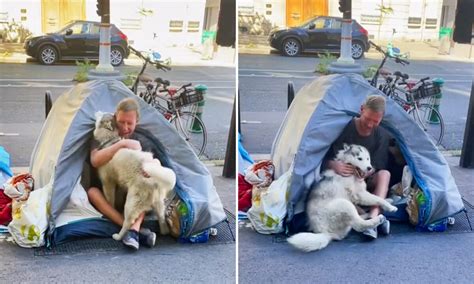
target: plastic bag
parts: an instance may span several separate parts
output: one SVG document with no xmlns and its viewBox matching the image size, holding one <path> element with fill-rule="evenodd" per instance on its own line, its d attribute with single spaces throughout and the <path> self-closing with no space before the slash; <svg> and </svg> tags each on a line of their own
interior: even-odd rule
<svg viewBox="0 0 474 284">
<path fill-rule="evenodd" d="M 278 179 L 273 181 L 268 188 L 262 188 L 254 187 L 254 190 L 252 198 L 252 206 L 248 212 L 248 217 L 256 231 L 263 234 L 270 234 L 283 232 L 284 230 L 283 222 L 287 212 L 288 193 L 292 171 L 292 167 L 290 170 L 286 172 Z"/>
<path fill-rule="evenodd" d="M 48 226 L 48 220 L 50 213 L 50 204 L 53 182 L 52 181 L 42 188 L 31 191 L 29 198 L 25 201 L 17 201 L 13 203 L 12 214 L 12 220 L 9 225 L 8 229 L 14 240 L 19 246 L 27 248 L 44 246 L 45 242 L 45 232 Z"/>
</svg>

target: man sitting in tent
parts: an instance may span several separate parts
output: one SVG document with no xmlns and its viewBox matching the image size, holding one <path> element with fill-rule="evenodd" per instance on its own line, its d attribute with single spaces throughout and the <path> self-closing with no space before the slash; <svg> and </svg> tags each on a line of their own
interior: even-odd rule
<svg viewBox="0 0 474 284">
<path fill-rule="evenodd" d="M 339 150 L 343 148 L 343 143 L 352 144 L 356 144 L 366 147 L 370 153 L 372 166 L 377 171 L 367 179 L 368 190 L 379 197 L 386 198 L 388 192 L 390 179 L 390 173 L 387 169 L 389 136 L 385 129 L 378 127 L 383 117 L 385 109 L 385 97 L 377 95 L 370 95 L 365 101 L 360 110 L 360 116 L 353 119 L 349 122 L 335 142 L 331 146 L 325 157 L 322 170 L 329 168 L 333 170 L 340 175 L 347 176 L 357 174 L 357 172 L 352 165 L 333 160 Z M 390 222 L 387 220 L 377 227 L 381 234 L 388 235 L 390 231 Z M 363 234 L 369 240 L 377 239 L 377 228 L 364 231 Z M 379 215 L 381 209 L 377 206 L 373 206 L 369 211 L 370 219 Z"/>
<path fill-rule="evenodd" d="M 91 146 L 90 159 L 91 165 L 96 169 L 109 162 L 118 150 L 125 148 L 138 150 L 142 150 L 141 144 L 134 136 L 134 131 L 140 116 L 139 107 L 138 103 L 132 98 L 128 98 L 120 101 L 116 108 L 115 117 L 119 130 L 119 134 L 123 139 L 112 145 L 101 149 L 94 139 Z M 87 194 L 90 201 L 98 211 L 108 218 L 117 225 L 122 226 L 124 219 L 123 215 L 116 210 L 113 204 L 109 204 L 102 191 L 100 181 L 97 176 L 91 179 L 91 188 L 87 189 Z M 138 218 L 131 228 L 122 240 L 125 245 L 134 249 L 139 249 L 139 239 L 143 243 L 150 247 L 154 246 L 156 238 L 156 234 L 147 228 L 139 229 L 144 219 L 145 213 L 144 211 Z"/>
</svg>

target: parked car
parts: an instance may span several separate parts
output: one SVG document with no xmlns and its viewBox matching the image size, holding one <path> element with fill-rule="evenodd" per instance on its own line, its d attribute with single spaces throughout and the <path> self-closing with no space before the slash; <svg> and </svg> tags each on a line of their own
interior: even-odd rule
<svg viewBox="0 0 474 284">
<path fill-rule="evenodd" d="M 24 47 L 28 55 L 35 58 L 41 63 L 47 65 L 54 64 L 60 60 L 81 60 L 85 59 L 98 60 L 99 56 L 99 47 L 100 23 L 89 21 L 73 21 L 57 32 L 31 38 L 25 41 Z M 111 44 L 110 63 L 114 66 L 118 66 L 123 62 L 124 58 L 128 58 L 130 52 L 128 46 L 128 39 L 126 35 L 119 30 L 113 23 L 111 26 Z"/>
<path fill-rule="evenodd" d="M 280 51 L 283 55 L 290 56 L 296 56 L 304 51 L 340 53 L 341 36 L 342 18 L 323 16 L 319 16 L 309 20 L 298 27 L 281 29 L 270 32 L 269 42 L 272 47 Z M 355 60 L 361 58 L 365 52 L 369 50 L 370 46 L 368 39 L 368 31 L 353 19 L 352 30 L 352 56 Z"/>
</svg>

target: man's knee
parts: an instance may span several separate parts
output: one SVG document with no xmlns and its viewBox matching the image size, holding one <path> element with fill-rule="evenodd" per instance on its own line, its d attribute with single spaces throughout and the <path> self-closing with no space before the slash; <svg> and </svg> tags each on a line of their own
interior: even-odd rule
<svg viewBox="0 0 474 284">
<path fill-rule="evenodd" d="M 390 180 L 391 175 L 389 171 L 385 170 L 379 170 L 375 175 L 376 182 L 389 182 Z"/>
</svg>

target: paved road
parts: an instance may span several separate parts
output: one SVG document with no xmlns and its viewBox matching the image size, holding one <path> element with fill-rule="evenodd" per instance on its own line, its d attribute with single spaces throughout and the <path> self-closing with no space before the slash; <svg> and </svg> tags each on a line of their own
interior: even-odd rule
<svg viewBox="0 0 474 284">
<path fill-rule="evenodd" d="M 71 80 L 76 72 L 76 67 L 72 64 L 64 64 L 52 66 L 44 66 L 34 63 L 25 64 L 0 64 L 0 99 L 2 103 L 0 107 L 0 133 L 14 134 L 18 136 L 0 136 L 0 145 L 4 146 L 11 153 L 13 166 L 25 166 L 29 164 L 31 152 L 44 120 L 44 94 L 46 90 L 51 90 L 54 100 L 61 94 L 75 85 Z M 209 88 L 203 118 L 208 130 L 208 145 L 205 155 L 210 159 L 224 159 L 235 92 L 235 69 L 220 67 L 175 67 L 172 71 L 164 73 L 148 67 L 147 72 L 154 76 L 159 76 L 170 81 L 174 84 L 178 85 L 191 82 L 195 84 L 206 84 Z M 124 74 L 131 72 L 138 72 L 140 66 L 122 66 L 119 70 Z"/>
<path fill-rule="evenodd" d="M 251 55 L 239 54 L 239 80 L 241 129 L 244 147 L 251 153 L 270 153 L 272 142 L 280 125 L 284 118 L 287 106 L 287 85 L 289 80 L 294 83 L 296 92 L 304 85 L 315 79 L 318 75 L 313 72 L 320 60 L 313 56 L 307 56 L 292 58 L 281 56 L 277 54 L 263 55 Z M 441 108 L 441 112 L 445 121 L 446 129 L 442 145 L 446 150 L 461 150 L 470 94 L 471 82 L 474 72 L 473 64 L 469 62 L 425 60 L 410 60 L 411 64 L 407 66 L 402 66 L 389 61 L 385 66 L 392 71 L 399 70 L 410 75 L 412 78 L 419 79 L 426 76 L 434 77 L 442 77 L 445 81 Z M 380 63 L 380 57 L 376 54 L 369 53 L 366 58 L 356 61 L 366 67 Z"/>
</svg>

